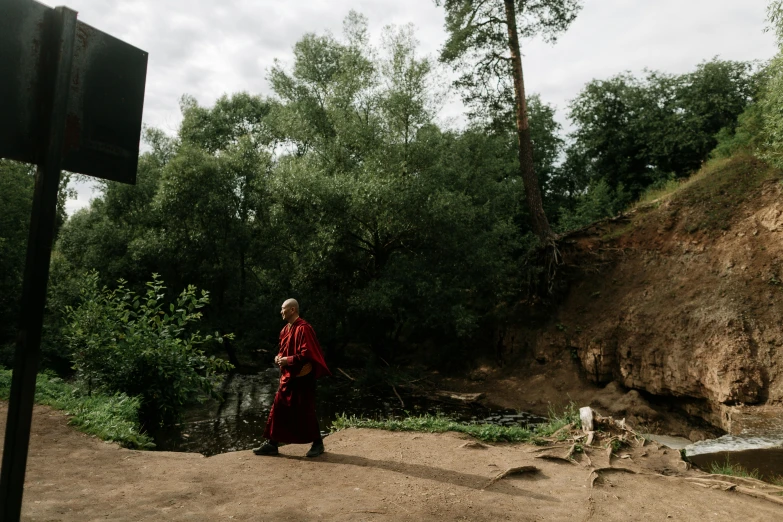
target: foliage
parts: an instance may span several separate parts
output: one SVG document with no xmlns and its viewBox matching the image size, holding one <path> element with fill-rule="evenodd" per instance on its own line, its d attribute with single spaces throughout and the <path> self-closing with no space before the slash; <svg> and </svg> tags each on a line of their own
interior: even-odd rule
<svg viewBox="0 0 783 522">
<path fill-rule="evenodd" d="M 570 210 L 566 207 L 561 207 L 558 223 L 558 228 L 565 232 L 583 227 L 601 219 L 614 216 L 628 204 L 630 199 L 624 190 L 623 185 L 619 184 L 616 190 L 612 190 L 606 181 L 602 179 L 593 185 L 589 186 L 586 192 L 576 198 L 574 209 Z"/>
<path fill-rule="evenodd" d="M 778 42 L 779 51 L 767 68 L 767 79 L 759 105 L 763 120 L 761 153 L 763 157 L 778 167 L 783 166 L 783 117 L 780 112 L 779 108 L 783 102 L 783 4 L 778 0 L 772 0 L 768 6 L 768 20 L 770 24 L 769 28 L 775 32 Z"/>
<path fill-rule="evenodd" d="M 126 290 L 145 294 L 148 274 L 158 272 L 171 288 L 207 288 L 215 305 L 203 319 L 204 329 L 237 332 L 235 341 L 202 345 L 209 355 L 226 352 L 234 363 L 262 365 L 259 354 L 273 352 L 280 325 L 276 307 L 289 296 L 302 302 L 303 314 L 315 327 L 330 360 L 338 361 L 350 345 L 360 345 L 389 360 L 415 357 L 444 368 L 463 364 L 486 348 L 486 338 L 513 315 L 515 304 L 529 297 L 540 270 L 520 173 L 517 136 L 509 111 L 514 104 L 503 59 L 488 74 L 502 75 L 501 89 L 480 93 L 491 84 L 476 83 L 476 116 L 465 130 L 444 130 L 435 123 L 442 92 L 438 63 L 420 53 L 412 26 L 386 28 L 377 46 L 372 43 L 364 17 L 352 11 L 345 20 L 343 34 L 305 34 L 295 45 L 289 60 L 279 60 L 269 72 L 270 96 L 240 93 L 222 96 L 210 107 L 189 96 L 181 97 L 182 124 L 174 137 L 149 127 L 144 131 L 149 150 L 141 155 L 136 187 L 106 181 L 89 209 L 74 214 L 62 228 L 52 264 L 51 302 L 57 307 L 78 306 L 78 282 L 85 273 L 99 269 L 98 287 L 124 278 Z M 586 86 L 576 134 L 566 142 L 552 107 L 533 94 L 527 100 L 534 169 L 542 191 L 545 213 L 560 220 L 556 227 L 563 232 L 615 214 L 650 187 L 662 187 L 705 158 L 719 130 L 726 150 L 737 150 L 755 117 L 731 120 L 745 108 L 754 81 L 748 64 L 713 61 L 684 76 L 651 73 L 641 80 L 625 75 Z M 451 30 L 440 59 L 479 82 L 482 60 L 507 55 L 506 36 L 496 19 L 478 27 L 480 17 L 504 10 L 501 3 L 444 1 Z M 520 36 L 553 39 L 572 22 L 580 3 L 569 0 L 517 3 Z M 168 289 L 162 299 L 177 299 Z"/>
<path fill-rule="evenodd" d="M 76 307 L 67 307 L 67 323 L 64 336 L 72 355 L 77 375 L 90 392 L 96 388 L 140 397 L 144 415 L 150 420 L 167 422 L 176 419 L 182 405 L 202 394 L 214 394 L 214 376 L 218 371 L 231 369 L 229 364 L 213 356 L 207 357 L 199 346 L 213 340 L 220 342 L 223 338 L 219 334 L 203 336 L 191 327 L 202 318 L 201 310 L 209 301 L 206 290 L 198 298 L 195 287 L 191 286 L 182 291 L 175 303 L 166 306 L 163 300 L 165 287 L 156 273 L 147 285 L 147 293 L 141 296 L 126 288 L 122 279 L 116 289 L 98 288 L 98 273 L 92 272 L 85 277 L 81 287 L 81 303 Z"/>
<path fill-rule="evenodd" d="M 137 449 L 149 449 L 153 447 L 152 439 L 140 430 L 138 415 L 140 400 L 122 393 L 110 395 L 98 393 L 87 394 L 82 388 L 66 382 L 52 374 L 44 372 L 37 375 L 35 401 L 39 404 L 47 405 L 63 411 L 70 416 L 69 424 L 86 433 L 107 441 L 117 442 L 125 447 Z M 0 399 L 8 400 L 10 393 L 12 371 L 0 367 Z"/>
<path fill-rule="evenodd" d="M 470 117 L 486 121 L 502 121 L 508 125 L 514 121 L 514 104 L 513 79 L 509 55 L 508 30 L 504 2 L 498 1 L 489 2 L 474 0 L 436 0 L 436 5 L 442 5 L 446 13 L 445 27 L 448 37 L 440 55 L 440 60 L 452 66 L 461 74 L 455 85 L 463 94 L 463 100 L 471 108 Z M 575 19 L 581 8 L 580 0 L 523 0 L 516 2 L 516 23 L 519 39 L 530 39 L 538 36 L 553 44 Z"/>
<path fill-rule="evenodd" d="M 26 256 L 34 185 L 34 166 L 0 158 L 0 316 L 3 320 L 0 324 L 0 364 L 11 365 L 13 349 L 12 343 L 16 336 L 20 309 L 23 275 Z M 62 177 L 58 193 L 55 223 L 55 238 L 66 218 L 65 201 L 74 193 L 68 186 L 70 176 L 65 172 Z M 44 345 L 45 357 L 49 355 Z"/>
<path fill-rule="evenodd" d="M 580 156 L 593 182 L 604 179 L 610 187 L 616 187 L 621 183 L 635 200 L 648 186 L 673 174 L 678 177 L 684 177 L 697 170 L 718 142 L 715 136 L 722 132 L 722 139 L 735 134 L 737 120 L 757 93 L 760 77 L 755 73 L 753 63 L 714 60 L 698 65 L 695 71 L 681 75 L 672 75 L 649 71 L 640 79 L 626 72 L 606 80 L 594 80 L 586 85 L 570 106 L 569 117 L 577 128 L 572 138 L 579 144 L 570 151 Z"/>
<path fill-rule="evenodd" d="M 167 138 L 150 128 L 145 136 L 152 149 L 141 157 L 137 189 L 107 183 L 88 211 L 77 213 L 67 224 L 57 247 L 63 255 L 57 271 L 77 277 L 83 270 L 100 269 L 102 285 L 124 277 L 130 290 L 141 291 L 146 273 L 155 272 L 176 288 L 192 283 L 209 290 L 216 306 L 206 319 L 211 327 L 237 332 L 236 342 L 221 345 L 247 360 L 260 348 L 273 349 L 279 325 L 276 309 L 285 298 L 297 297 L 332 359 L 347 342 L 367 344 L 384 357 L 403 355 L 436 338 L 443 359 L 456 364 L 494 322 L 502 319 L 538 271 L 529 258 L 536 244 L 526 225 L 522 186 L 515 171 L 515 144 L 508 133 L 487 134 L 477 127 L 461 132 L 442 131 L 433 123 L 439 96 L 432 60 L 419 54 L 411 26 L 386 28 L 379 47 L 370 46 L 365 18 L 353 12 L 346 18 L 344 36 L 307 34 L 295 46 L 292 64 L 277 63 L 268 75 L 275 94 L 268 99 L 241 93 L 220 98 L 213 107 L 202 107 L 191 97 L 182 98 L 183 121 L 178 137 Z M 542 153 L 536 157 L 544 180 L 553 177 L 560 148 L 553 109 L 533 98 L 532 124 Z"/>
</svg>

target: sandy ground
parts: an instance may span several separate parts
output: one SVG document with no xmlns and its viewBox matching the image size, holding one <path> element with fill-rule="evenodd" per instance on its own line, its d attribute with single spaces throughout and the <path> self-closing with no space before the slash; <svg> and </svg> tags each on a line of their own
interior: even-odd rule
<svg viewBox="0 0 783 522">
<path fill-rule="evenodd" d="M 540 448 L 530 445 L 492 445 L 475 449 L 457 434 L 398 433 L 349 429 L 326 438 L 327 453 L 316 459 L 303 458 L 307 446 L 284 446 L 279 457 L 256 457 L 249 450 L 206 458 L 196 454 L 132 451 L 103 442 L 71 429 L 64 414 L 37 405 L 35 410 L 22 519 L 30 521 L 157 520 L 583 520 L 617 521 L 622 520 L 747 520 L 770 521 L 783 519 L 783 505 L 695 481 L 704 475 L 686 468 L 674 451 L 648 445 L 630 451 L 627 458 L 608 456 L 602 448 L 591 452 L 592 459 L 580 454 L 577 463 L 537 458 Z M 489 485 L 492 478 L 510 467 L 533 465 L 540 471 L 507 477 Z M 605 471 L 591 488 L 591 470 L 610 466 L 627 468 L 637 473 Z M 8 404 L 0 403 L 0 427 L 3 431 Z"/>
</svg>

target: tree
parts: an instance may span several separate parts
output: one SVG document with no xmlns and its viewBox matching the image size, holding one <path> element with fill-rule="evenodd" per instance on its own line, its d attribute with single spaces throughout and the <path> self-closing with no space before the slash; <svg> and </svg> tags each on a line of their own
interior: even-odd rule
<svg viewBox="0 0 783 522">
<path fill-rule="evenodd" d="M 479 110 L 488 110 L 490 114 L 502 114 L 513 99 L 517 135 L 519 167 L 534 232 L 542 241 L 547 241 L 553 236 L 544 209 L 540 187 L 534 171 L 532 144 L 529 125 L 519 39 L 540 35 L 547 41 L 552 42 L 571 25 L 581 8 L 580 0 L 502 0 L 440 0 L 436 0 L 436 5 L 443 5 L 446 11 L 446 29 L 449 37 L 441 53 L 441 60 L 455 65 L 465 71 L 455 85 L 465 89 L 465 101 Z"/>
<path fill-rule="evenodd" d="M 698 65 L 693 72 L 676 76 L 649 70 L 640 78 L 626 72 L 605 80 L 594 80 L 588 83 L 571 103 L 569 117 L 577 128 L 572 136 L 575 144 L 571 152 L 582 154 L 582 160 L 594 182 L 604 179 L 613 191 L 620 183 L 636 198 L 651 184 L 671 176 L 684 177 L 697 170 L 717 144 L 717 133 L 733 134 L 740 115 L 754 98 L 759 82 L 753 63 L 725 61 L 716 59 Z"/>
<path fill-rule="evenodd" d="M 763 115 L 762 147 L 762 156 L 780 168 L 783 164 L 783 117 L 779 108 L 783 105 L 783 0 L 772 0 L 768 6 L 767 14 L 770 25 L 768 29 L 774 31 L 778 42 L 779 51 L 768 66 L 766 72 L 767 76 L 760 102 L 760 110 Z"/>
</svg>

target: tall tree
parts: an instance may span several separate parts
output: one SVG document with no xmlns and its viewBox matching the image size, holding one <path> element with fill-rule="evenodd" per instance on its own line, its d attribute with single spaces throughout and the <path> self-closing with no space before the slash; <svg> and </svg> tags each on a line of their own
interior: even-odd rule
<svg viewBox="0 0 783 522">
<path fill-rule="evenodd" d="M 443 5 L 446 11 L 446 27 L 449 37 L 441 53 L 441 60 L 461 68 L 464 72 L 455 84 L 465 89 L 464 100 L 474 107 L 474 115 L 488 110 L 491 115 L 503 114 L 513 98 L 517 137 L 520 174 L 523 180 L 534 233 L 543 241 L 550 240 L 552 232 L 544 210 L 540 187 L 534 170 L 532 141 L 530 133 L 519 39 L 541 36 L 548 42 L 554 42 L 573 22 L 581 8 L 581 0 L 470 0 L 435 0 L 437 5 Z"/>
</svg>

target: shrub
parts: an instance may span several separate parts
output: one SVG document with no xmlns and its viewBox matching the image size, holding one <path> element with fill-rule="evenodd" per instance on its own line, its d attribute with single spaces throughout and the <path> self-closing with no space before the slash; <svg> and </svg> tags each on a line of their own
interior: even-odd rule
<svg viewBox="0 0 783 522">
<path fill-rule="evenodd" d="M 95 388 L 141 397 L 143 419 L 148 422 L 165 423 L 178 419 L 183 404 L 204 394 L 215 395 L 215 374 L 233 367 L 227 362 L 206 354 L 199 348 L 205 343 L 224 340 L 219 334 L 204 336 L 191 328 L 203 317 L 200 309 L 210 302 L 206 290 L 197 298 L 195 286 L 188 286 L 173 303 L 165 307 L 163 299 L 165 287 L 157 274 L 153 274 L 153 280 L 147 283 L 146 295 L 142 297 L 125 287 L 125 281 L 121 280 L 115 290 L 98 287 L 98 273 L 92 272 L 83 279 L 80 286 L 80 305 L 66 308 L 67 325 L 64 333 L 78 377 L 90 392 Z"/>
</svg>

